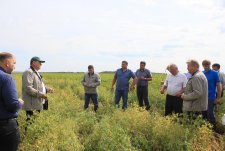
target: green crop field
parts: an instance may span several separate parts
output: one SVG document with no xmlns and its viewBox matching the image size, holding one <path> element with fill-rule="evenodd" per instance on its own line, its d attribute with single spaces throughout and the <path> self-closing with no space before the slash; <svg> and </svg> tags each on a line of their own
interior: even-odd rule
<svg viewBox="0 0 225 151">
<path fill-rule="evenodd" d="M 49 94 L 49 110 L 43 111 L 39 114 L 35 114 L 33 119 L 33 124 L 29 126 L 25 133 L 26 118 L 25 113 L 22 109 L 18 118 L 19 126 L 21 133 L 21 142 L 19 150 L 30 151 L 53 151 L 57 150 L 64 151 L 126 151 L 178 151 L 214 151 L 225 150 L 224 145 L 225 136 L 224 134 L 224 128 L 220 123 L 222 115 L 225 113 L 225 102 L 217 108 L 218 130 L 221 134 L 212 132 L 211 127 L 208 123 L 199 118 L 194 121 L 188 120 L 185 116 L 182 119 L 175 116 L 167 117 L 163 116 L 164 112 L 165 96 L 159 93 L 160 85 L 161 81 L 166 77 L 162 74 L 153 74 L 153 80 L 149 85 L 149 95 L 151 103 L 151 109 L 149 112 L 138 107 L 136 93 L 135 92 L 129 92 L 129 108 L 125 111 L 114 106 L 114 92 L 110 90 L 113 74 L 100 74 L 102 83 L 99 87 L 99 108 L 97 113 L 93 112 L 93 105 L 92 103 L 87 111 L 83 110 L 83 102 L 84 91 L 81 82 L 83 74 L 63 73 L 44 73 L 43 76 L 46 85 L 55 88 L 55 94 Z M 16 81 L 19 95 L 21 98 L 21 74 L 14 74 Z M 223 97 L 223 102 L 225 101 Z"/>
</svg>

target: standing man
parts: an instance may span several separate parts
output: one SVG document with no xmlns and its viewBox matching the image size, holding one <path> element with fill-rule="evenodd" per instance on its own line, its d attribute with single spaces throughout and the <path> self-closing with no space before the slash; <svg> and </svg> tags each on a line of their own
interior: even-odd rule
<svg viewBox="0 0 225 151">
<path fill-rule="evenodd" d="M 168 69 L 171 74 L 167 75 L 167 77 L 160 91 L 161 94 L 164 94 L 165 90 L 167 90 L 166 100 L 165 109 L 165 116 L 170 115 L 174 112 L 176 114 L 180 114 L 182 113 L 183 101 L 181 97 L 180 97 L 182 93 L 183 93 L 187 83 L 187 79 L 185 75 L 180 73 L 178 70 L 178 67 L 174 64 L 170 64 L 168 68 Z"/>
<path fill-rule="evenodd" d="M 204 73 L 208 81 L 208 104 L 207 117 L 210 123 L 213 124 L 214 127 L 216 123 L 216 120 L 214 114 L 214 108 L 216 104 L 220 104 L 221 102 L 221 95 L 222 89 L 220 80 L 218 72 L 214 71 L 210 68 L 211 62 L 208 60 L 203 60 L 202 64 L 204 69 L 203 73 Z M 217 92 L 217 97 L 216 94 L 216 90 Z"/>
<path fill-rule="evenodd" d="M 45 92 L 52 93 L 53 93 L 53 90 L 54 89 L 45 87 L 44 83 L 41 76 L 38 71 L 41 69 L 42 63 L 46 62 L 40 59 L 41 58 L 34 56 L 36 57 L 31 58 L 30 63 L 30 68 L 23 73 L 22 80 L 22 95 L 24 102 L 23 109 L 26 111 L 27 121 L 29 121 L 31 116 L 33 115 L 34 111 L 36 111 L 40 112 L 43 108 L 43 103 L 46 99 L 47 101 L 47 93 Z"/>
<path fill-rule="evenodd" d="M 98 91 L 97 87 L 99 86 L 101 81 L 100 78 L 99 74 L 98 74 L 94 72 L 94 68 L 93 65 L 89 65 L 88 68 L 88 72 L 85 73 L 83 78 L 82 83 L 84 87 L 85 92 L 85 96 L 84 109 L 87 109 L 88 108 L 90 99 L 92 99 L 92 100 L 94 104 L 94 111 L 96 112 L 98 108 Z"/>
<path fill-rule="evenodd" d="M 189 72 L 192 76 L 189 80 L 187 84 L 184 92 L 181 96 L 181 97 L 183 100 L 183 111 L 186 111 L 191 117 L 195 119 L 197 116 L 202 115 L 203 118 L 205 119 L 207 115 L 208 99 L 208 85 L 207 80 L 204 74 L 200 71 L 199 70 L 199 63 L 195 60 L 188 60 L 187 63 L 187 68 Z"/>
<path fill-rule="evenodd" d="M 139 107 L 143 107 L 144 105 L 145 103 L 146 109 L 147 110 L 151 109 L 150 108 L 150 105 L 148 97 L 148 81 L 151 81 L 152 80 L 152 76 L 151 72 L 147 69 L 145 68 L 146 64 L 146 62 L 142 61 L 140 63 L 140 69 L 137 70 L 135 74 L 137 79 L 137 95 L 139 103 Z M 144 101 L 144 104 L 143 103 Z"/>
<path fill-rule="evenodd" d="M 220 72 L 220 64 L 216 63 L 212 65 L 213 70 L 217 71 L 219 73 L 220 81 L 221 79 L 222 90 L 221 97 L 223 97 L 223 92 L 225 89 L 225 74 L 222 72 Z"/>
<path fill-rule="evenodd" d="M 11 75 L 12 72 L 15 68 L 16 61 L 15 57 L 11 54 L 6 52 L 2 52 L 1 54 L 0 52 L 0 150 L 3 151 L 16 151 L 20 142 L 20 133 L 18 128 L 18 124 L 16 119 L 18 116 L 18 111 L 21 107 L 23 103 L 22 99 L 18 99 L 18 94 L 16 88 L 15 82 Z"/>
<path fill-rule="evenodd" d="M 112 86 L 111 88 L 113 91 L 114 87 L 115 83 L 116 83 L 115 100 L 115 104 L 119 106 L 120 99 L 122 96 L 123 104 L 122 109 L 126 110 L 128 106 L 128 98 L 129 86 L 129 82 L 130 78 L 133 78 L 133 80 L 132 84 L 130 88 L 130 90 L 134 90 L 135 88 L 136 79 L 134 74 L 131 70 L 127 68 L 128 64 L 128 62 L 126 61 L 122 61 L 122 68 L 116 70 L 114 77 L 112 81 Z"/>
</svg>

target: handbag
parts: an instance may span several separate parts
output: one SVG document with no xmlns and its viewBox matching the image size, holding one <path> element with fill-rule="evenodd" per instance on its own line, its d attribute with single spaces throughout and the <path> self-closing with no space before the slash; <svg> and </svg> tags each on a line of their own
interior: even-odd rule
<svg viewBox="0 0 225 151">
<path fill-rule="evenodd" d="M 48 110 L 48 100 L 45 100 L 44 104 L 43 105 L 43 110 Z"/>
</svg>

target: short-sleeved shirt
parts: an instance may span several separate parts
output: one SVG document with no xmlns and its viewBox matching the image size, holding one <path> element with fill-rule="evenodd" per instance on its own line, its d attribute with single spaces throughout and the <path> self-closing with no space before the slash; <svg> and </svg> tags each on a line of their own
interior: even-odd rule
<svg viewBox="0 0 225 151">
<path fill-rule="evenodd" d="M 118 69 L 117 70 L 115 73 L 114 78 L 118 79 L 117 80 L 116 89 L 119 90 L 129 90 L 129 82 L 130 78 L 135 78 L 135 76 L 133 72 L 129 69 L 128 69 L 124 71 L 123 72 L 122 68 Z"/>
<path fill-rule="evenodd" d="M 205 75 L 207 79 L 208 83 L 208 100 L 213 101 L 216 99 L 216 87 L 217 83 L 220 83 L 221 82 L 220 79 L 218 72 L 215 71 L 210 69 L 210 70 L 206 72 L 207 71 L 203 71 L 203 72 Z"/>
<path fill-rule="evenodd" d="M 183 73 L 182 75 L 179 71 L 176 76 L 175 74 L 175 76 L 171 74 L 167 75 L 166 79 L 164 83 L 165 86 L 167 86 L 167 94 L 174 96 L 175 94 L 183 88 L 185 88 L 187 83 L 187 78 Z"/>
<path fill-rule="evenodd" d="M 138 69 L 135 74 L 137 78 L 137 86 L 148 86 L 148 81 L 144 80 L 140 80 L 141 77 L 147 78 L 151 78 L 152 76 L 151 72 L 149 71 L 151 70 L 146 69 L 142 70 Z"/>
</svg>

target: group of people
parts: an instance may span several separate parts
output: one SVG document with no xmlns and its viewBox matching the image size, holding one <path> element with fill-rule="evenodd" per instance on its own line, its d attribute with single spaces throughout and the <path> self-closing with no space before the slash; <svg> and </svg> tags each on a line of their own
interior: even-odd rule
<svg viewBox="0 0 225 151">
<path fill-rule="evenodd" d="M 200 66 L 196 60 L 188 60 L 187 63 L 188 74 L 187 75 L 180 73 L 176 64 L 170 64 L 166 69 L 172 74 L 168 74 L 160 90 L 161 94 L 167 93 L 165 107 L 165 116 L 175 113 L 179 115 L 186 111 L 192 118 L 200 115 L 214 125 L 216 124 L 214 109 L 217 104 L 221 104 L 221 98 L 223 95 L 223 91 L 225 88 L 225 74 L 219 71 L 220 65 L 216 63 L 212 65 L 213 71 L 211 68 L 211 62 L 205 59 L 202 63 L 204 70 L 203 72 L 199 70 Z M 14 55 L 3 51 L 0 55 L 0 151 L 13 151 L 17 150 L 20 140 L 20 134 L 18 128 L 18 123 L 16 119 L 18 116 L 18 109 L 23 108 L 26 112 L 27 119 L 26 120 L 28 125 L 31 124 L 30 117 L 33 116 L 34 112 L 40 113 L 48 99 L 48 93 L 54 93 L 53 89 L 45 86 L 44 81 L 39 72 L 38 72 L 45 61 L 42 60 L 38 57 L 31 58 L 30 63 L 30 67 L 22 74 L 22 99 L 18 98 L 15 82 L 11 75 L 12 71 L 15 69 L 16 59 Z M 145 68 L 147 62 L 141 61 L 140 63 L 140 67 L 135 73 L 128 68 L 128 61 L 122 61 L 121 68 L 117 69 L 113 78 L 111 88 L 114 92 L 114 85 L 116 84 L 114 102 L 117 107 L 120 107 L 120 99 L 122 98 L 123 102 L 122 105 L 122 109 L 126 110 L 128 106 L 128 94 L 129 90 L 133 91 L 136 85 L 136 90 L 138 101 L 140 107 L 145 107 L 146 111 L 150 109 L 150 104 L 148 96 L 148 84 L 152 79 L 152 74 L 149 70 Z M 97 111 L 98 107 L 98 87 L 101 83 L 101 79 L 98 73 L 94 72 L 94 65 L 89 65 L 88 70 L 83 77 L 82 84 L 85 90 L 84 109 L 88 108 L 90 100 L 92 100 L 94 104 L 94 111 Z M 130 79 L 133 79 L 130 87 Z"/>
<path fill-rule="evenodd" d="M 128 62 L 126 61 L 122 61 L 122 63 L 121 68 L 117 69 L 114 75 L 112 82 L 111 90 L 114 91 L 114 85 L 116 84 L 115 96 L 114 100 L 116 106 L 120 107 L 120 99 L 122 98 L 123 102 L 122 105 L 122 109 L 126 110 L 128 106 L 128 94 L 129 90 L 133 91 L 135 88 L 136 83 L 137 85 L 137 95 L 140 108 L 141 107 L 145 106 L 146 110 L 150 110 L 150 104 L 148 96 L 148 81 L 152 81 L 152 76 L 151 72 L 147 69 L 145 68 L 146 64 L 146 62 L 142 61 L 140 63 L 140 67 L 135 73 L 126 67 L 128 67 Z M 89 65 L 88 68 L 88 72 L 85 73 L 82 82 L 85 92 L 85 98 L 84 109 L 88 109 L 90 99 L 92 99 L 94 106 L 94 111 L 97 111 L 98 107 L 98 92 L 97 88 L 100 84 L 101 82 L 100 77 L 98 73 L 94 72 L 94 68 L 93 65 Z M 131 86 L 129 86 L 129 82 L 132 77 L 133 80 Z"/>
<path fill-rule="evenodd" d="M 15 67 L 16 63 L 16 59 L 14 55 L 3 51 L 0 55 L 0 151 L 16 151 L 20 142 L 20 133 L 18 129 L 18 123 L 16 119 L 18 116 L 18 109 L 23 108 L 26 112 L 27 120 L 27 126 L 31 123 L 30 118 L 34 113 L 35 111 L 40 112 L 43 108 L 43 104 L 45 104 L 48 98 L 47 93 L 53 93 L 53 89 L 45 86 L 44 82 L 41 75 L 39 74 L 38 70 L 40 70 L 41 66 L 45 61 L 42 60 L 38 57 L 33 57 L 30 61 L 30 65 L 29 69 L 24 72 L 22 78 L 22 99 L 19 100 L 15 82 L 11 74 Z"/>
<path fill-rule="evenodd" d="M 216 121 L 215 117 L 214 112 L 216 105 L 222 104 L 221 99 L 223 95 L 223 91 L 225 88 L 225 74 L 219 71 L 220 67 L 218 63 L 213 64 L 211 70 L 211 62 L 208 60 L 203 60 L 202 65 L 205 71 L 201 72 L 199 69 L 200 65 L 196 60 L 188 60 L 187 63 L 187 68 L 190 75 L 186 76 L 178 71 L 178 67 L 174 64 L 169 65 L 167 69 L 172 73 L 168 75 L 160 91 L 162 95 L 166 89 L 167 90 L 165 110 L 165 116 L 170 115 L 173 113 L 180 115 L 182 115 L 183 111 L 187 112 L 191 117 L 196 118 L 199 114 L 204 118 L 202 119 L 206 119 L 213 125 L 214 129 L 216 125 Z"/>
<path fill-rule="evenodd" d="M 167 75 L 167 76 L 160 90 L 161 94 L 167 93 L 166 95 L 165 112 L 165 116 L 170 115 L 174 113 L 182 116 L 183 111 L 187 113 L 192 117 L 196 117 L 200 115 L 205 119 L 207 119 L 214 127 L 216 124 L 215 116 L 214 114 L 215 106 L 221 103 L 221 98 L 223 95 L 223 91 L 225 88 L 225 74 L 219 71 L 220 67 L 218 63 L 213 64 L 211 70 L 211 62 L 208 60 L 203 60 L 202 65 L 205 71 L 200 71 L 200 66 L 197 60 L 188 60 L 187 63 L 188 74 L 180 73 L 176 64 L 171 64 L 167 66 L 167 70 L 171 73 Z M 114 96 L 115 106 L 116 104 L 119 108 L 121 96 L 123 101 L 122 105 L 122 109 L 126 110 L 128 106 L 128 94 L 129 90 L 133 91 L 135 88 L 136 83 L 137 90 L 136 90 L 139 106 L 141 107 L 145 106 L 146 110 L 150 110 L 150 104 L 148 96 L 148 81 L 152 81 L 152 75 L 150 71 L 145 68 L 147 62 L 141 61 L 140 63 L 140 67 L 135 73 L 128 68 L 128 61 L 122 61 L 121 68 L 117 69 L 114 75 L 111 88 L 113 91 L 116 82 L 115 98 Z M 98 105 L 98 95 L 97 88 L 100 84 L 101 80 L 99 74 L 95 73 L 93 65 L 88 65 L 88 72 L 84 74 L 84 77 L 82 81 L 85 91 L 85 101 L 84 108 L 87 109 L 89 104 L 90 99 L 92 99 L 94 103 L 94 110 L 97 111 Z M 129 88 L 129 82 L 132 77 L 133 80 L 131 85 Z"/>
</svg>

